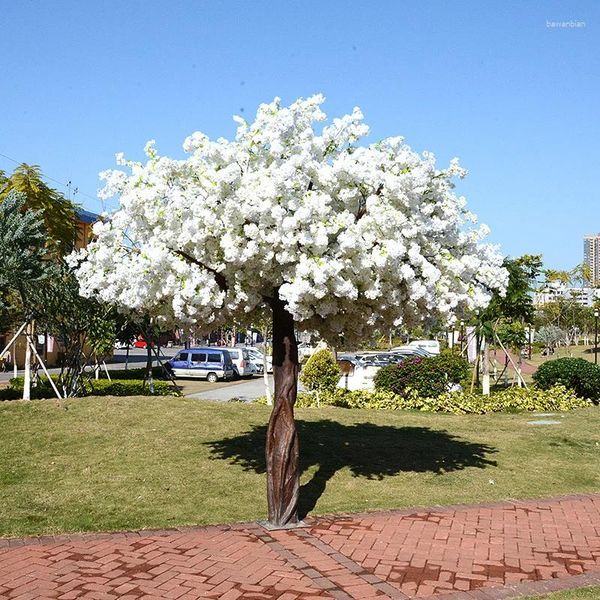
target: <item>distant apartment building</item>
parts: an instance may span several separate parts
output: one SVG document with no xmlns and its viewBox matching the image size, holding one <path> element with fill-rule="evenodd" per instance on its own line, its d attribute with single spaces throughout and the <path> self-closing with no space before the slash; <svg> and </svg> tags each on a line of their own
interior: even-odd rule
<svg viewBox="0 0 600 600">
<path fill-rule="evenodd" d="M 593 286 L 596 286 L 600 284 L 600 233 L 595 235 L 586 235 L 584 238 L 584 264 L 588 266 L 591 274 L 589 284 Z"/>
<path fill-rule="evenodd" d="M 538 306 L 561 300 L 570 300 L 587 307 L 592 307 L 596 299 L 600 298 L 600 289 L 596 289 L 591 287 L 571 287 L 555 282 L 538 291 L 533 294 L 533 305 Z"/>
</svg>

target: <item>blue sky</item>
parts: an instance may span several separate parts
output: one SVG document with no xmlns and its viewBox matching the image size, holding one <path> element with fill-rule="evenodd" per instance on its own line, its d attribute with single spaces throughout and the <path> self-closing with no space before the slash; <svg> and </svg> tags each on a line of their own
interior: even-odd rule
<svg viewBox="0 0 600 600">
<path fill-rule="evenodd" d="M 442 165 L 456 155 L 471 174 L 457 186 L 506 254 L 543 253 L 546 265 L 565 269 L 582 261 L 582 234 L 600 231 L 599 190 L 596 182 L 600 164 L 600 4 L 596 1 L 530 2 L 338 0 L 266 1 L 138 1 L 0 0 L 3 27 L 0 42 L 2 82 L 0 89 L 0 154 L 25 162 L 39 164 L 47 176 L 80 188 L 76 199 L 88 209 L 99 211 L 97 172 L 114 166 L 114 154 L 122 150 L 129 158 L 141 158 L 144 142 L 153 137 L 161 154 L 183 156 L 180 143 L 192 131 L 201 130 L 213 137 L 234 135 L 233 113 L 251 116 L 259 103 L 279 96 L 286 102 L 317 92 L 327 95 L 326 113 L 337 117 L 359 105 L 372 129 L 372 139 L 402 134 L 415 150 L 433 150 Z M 580 21 L 585 27 L 549 27 L 547 22 Z M 0 155 L 0 169 L 11 171 L 15 164 Z"/>
</svg>

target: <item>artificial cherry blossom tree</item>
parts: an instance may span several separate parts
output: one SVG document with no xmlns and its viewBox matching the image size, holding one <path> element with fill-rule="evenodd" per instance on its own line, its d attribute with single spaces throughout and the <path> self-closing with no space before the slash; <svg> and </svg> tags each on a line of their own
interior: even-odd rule
<svg viewBox="0 0 600 600">
<path fill-rule="evenodd" d="M 358 143 L 369 132 L 359 108 L 317 131 L 316 124 L 327 119 L 321 108 L 324 98 L 317 95 L 283 107 L 279 99 L 260 106 L 252 124 L 236 116 L 239 126 L 234 140 L 211 140 L 201 132 L 190 135 L 183 145 L 189 157 L 181 161 L 157 155 L 153 141 L 146 145 L 147 162 L 130 162 L 118 155 L 118 163 L 128 169 L 103 172 L 105 197 L 120 196 L 120 208 L 94 226 L 95 240 L 73 257 L 83 294 L 115 302 L 125 310 L 148 312 L 167 323 L 194 324 L 210 330 L 231 319 L 245 320 L 251 312 L 268 308 L 272 311 L 275 399 L 267 434 L 268 521 L 277 527 L 296 523 L 299 485 L 298 443 L 293 413 L 297 387 L 298 363 L 295 329 L 317 331 L 333 344 L 356 344 L 374 329 L 438 318 L 447 322 L 456 312 L 486 307 L 493 291 L 506 287 L 507 275 L 497 248 L 480 243 L 487 232 L 466 209 L 465 199 L 454 194 L 452 179 L 466 174 L 454 159 L 445 170 L 436 169 L 432 153 L 417 154 L 398 136 L 365 146 Z"/>
</svg>

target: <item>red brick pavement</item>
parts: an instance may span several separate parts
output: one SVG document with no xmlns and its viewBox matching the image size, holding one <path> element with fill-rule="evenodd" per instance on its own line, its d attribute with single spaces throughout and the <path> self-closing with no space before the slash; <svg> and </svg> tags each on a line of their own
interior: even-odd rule
<svg viewBox="0 0 600 600">
<path fill-rule="evenodd" d="M 196 599 L 200 598 L 306 600 L 331 597 L 339 600 L 380 599 L 492 600 L 600 583 L 600 494 L 539 500 L 332 516 L 308 520 L 307 528 L 281 531 L 267 531 L 255 523 L 205 528 L 0 540 L 0 598 L 24 600 L 43 599 Z"/>
</svg>

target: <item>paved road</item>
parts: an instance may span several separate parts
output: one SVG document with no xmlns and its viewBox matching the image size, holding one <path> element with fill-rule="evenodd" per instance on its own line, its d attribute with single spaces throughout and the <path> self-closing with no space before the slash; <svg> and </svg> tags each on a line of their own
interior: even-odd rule
<svg viewBox="0 0 600 600">
<path fill-rule="evenodd" d="M 265 386 L 263 377 L 256 376 L 251 379 L 247 380 L 238 381 L 214 384 L 209 390 L 193 393 L 189 393 L 186 389 L 190 380 L 178 380 L 178 383 L 183 384 L 184 390 L 184 394 L 188 397 L 196 399 L 226 402 L 235 399 L 246 402 L 251 401 L 265 395 Z M 269 374 L 269 383 L 272 392 L 273 390 L 273 377 Z"/>
</svg>

